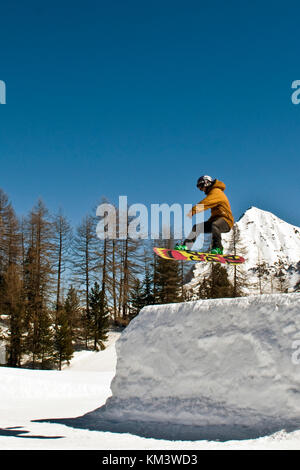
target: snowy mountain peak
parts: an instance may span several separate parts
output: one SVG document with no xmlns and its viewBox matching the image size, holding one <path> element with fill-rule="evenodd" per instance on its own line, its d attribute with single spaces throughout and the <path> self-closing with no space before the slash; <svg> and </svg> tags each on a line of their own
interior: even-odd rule
<svg viewBox="0 0 300 470">
<path fill-rule="evenodd" d="M 292 225 L 284 221 L 270 212 L 251 206 L 237 223 L 241 236 L 242 241 L 247 251 L 247 262 L 253 265 L 257 264 L 258 260 L 264 260 L 267 264 L 272 265 L 280 259 L 286 264 L 289 265 L 296 263 L 300 260 L 300 228 Z M 224 237 L 228 244 L 230 238 L 230 233 Z"/>
<path fill-rule="evenodd" d="M 253 284 L 253 289 L 249 288 L 251 292 L 255 293 L 257 288 L 257 283 L 255 271 L 258 264 L 265 262 L 274 272 L 278 267 L 277 262 L 283 262 L 289 279 L 289 287 L 293 292 L 295 285 L 299 282 L 300 268 L 300 228 L 290 224 L 281 219 L 272 213 L 253 206 L 248 209 L 236 223 L 238 230 L 238 240 L 236 244 L 236 253 L 245 257 L 246 261 L 243 266 L 248 272 L 249 282 Z M 233 252 L 233 231 L 222 235 L 225 254 Z M 204 275 L 207 269 L 206 265 L 202 263 L 198 263 L 194 271 L 194 280 Z M 233 271 L 228 267 L 229 273 Z"/>
<path fill-rule="evenodd" d="M 251 206 L 250 208 L 246 210 L 244 214 L 242 215 L 238 221 L 239 222 L 244 219 L 250 222 L 264 223 L 267 222 L 268 226 L 271 222 L 272 224 L 277 223 L 283 223 L 287 224 L 288 223 L 283 221 L 283 220 L 276 216 L 272 213 L 268 211 L 260 209 L 254 206 Z"/>
</svg>

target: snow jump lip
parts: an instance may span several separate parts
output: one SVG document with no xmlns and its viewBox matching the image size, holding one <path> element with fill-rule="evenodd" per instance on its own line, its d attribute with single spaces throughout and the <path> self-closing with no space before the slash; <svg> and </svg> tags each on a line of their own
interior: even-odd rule
<svg viewBox="0 0 300 470">
<path fill-rule="evenodd" d="M 108 423 L 116 423 L 120 426 L 144 427 L 153 433 L 157 425 L 172 439 L 197 439 L 241 439 L 258 437 L 284 429 L 300 429 L 300 381 L 299 366 L 293 360 L 293 342 L 300 330 L 300 293 L 288 294 L 268 294 L 237 298 L 211 299 L 144 307 L 123 333 L 117 343 L 117 363 L 116 374 L 111 385 L 112 395 L 98 413 L 101 419 Z M 182 434 L 178 429 L 182 425 Z"/>
</svg>

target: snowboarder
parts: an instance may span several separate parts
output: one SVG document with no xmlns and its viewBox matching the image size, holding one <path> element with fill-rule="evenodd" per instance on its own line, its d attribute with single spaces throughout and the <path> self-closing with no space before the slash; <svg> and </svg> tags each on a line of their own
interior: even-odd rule
<svg viewBox="0 0 300 470">
<path fill-rule="evenodd" d="M 212 233 L 212 241 L 210 253 L 223 255 L 223 250 L 221 233 L 225 233 L 230 231 L 234 223 L 234 220 L 229 202 L 227 196 L 223 193 L 226 187 L 224 183 L 207 175 L 204 175 L 199 178 L 197 182 L 197 188 L 205 193 L 206 197 L 193 207 L 187 216 L 191 218 L 195 214 L 208 209 L 211 209 L 211 217 L 203 223 L 197 224 L 194 225 L 188 237 L 182 244 L 177 243 L 175 247 L 176 250 L 191 250 L 192 246 L 196 240 L 200 233 Z"/>
</svg>

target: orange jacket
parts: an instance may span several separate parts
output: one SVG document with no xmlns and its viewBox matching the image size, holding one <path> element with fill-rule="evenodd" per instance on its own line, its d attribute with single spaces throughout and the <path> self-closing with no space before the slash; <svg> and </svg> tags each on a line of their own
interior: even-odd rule
<svg viewBox="0 0 300 470">
<path fill-rule="evenodd" d="M 211 218 L 223 217 L 232 229 L 234 223 L 234 219 L 232 213 L 230 204 L 227 197 L 224 193 L 226 187 L 224 183 L 220 181 L 216 180 L 212 187 L 209 191 L 206 197 L 192 208 L 192 215 L 206 210 L 211 208 Z"/>
</svg>

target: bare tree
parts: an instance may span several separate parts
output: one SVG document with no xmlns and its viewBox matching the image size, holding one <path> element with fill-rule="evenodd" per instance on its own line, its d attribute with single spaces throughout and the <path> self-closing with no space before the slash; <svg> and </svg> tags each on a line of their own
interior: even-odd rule
<svg viewBox="0 0 300 470">
<path fill-rule="evenodd" d="M 239 297 L 243 295 L 245 289 L 248 285 L 247 279 L 247 275 L 244 264 L 240 264 L 238 265 L 233 265 L 232 293 L 232 297 Z M 244 244 L 242 239 L 240 229 L 236 223 L 232 228 L 229 243 L 229 252 L 234 255 L 245 256 L 247 255 L 247 250 Z"/>
<path fill-rule="evenodd" d="M 288 285 L 286 268 L 284 263 L 282 260 L 278 260 L 278 261 L 274 263 L 275 269 L 276 270 L 275 274 L 275 278 L 277 282 L 278 289 L 280 293 L 284 293 L 288 292 Z"/>
<path fill-rule="evenodd" d="M 24 304 L 22 275 L 21 252 L 21 236 L 19 228 L 19 224 L 13 209 L 11 205 L 7 205 L 6 217 L 2 218 L 2 233 L 1 242 L 3 258 L 2 273 L 2 310 L 8 317 L 8 333 L 5 337 L 8 356 L 8 365 L 12 367 L 20 366 L 23 350 L 24 316 Z"/>
<path fill-rule="evenodd" d="M 49 310 L 50 302 L 53 291 L 53 279 L 54 271 L 53 267 L 54 257 L 53 232 L 53 226 L 48 211 L 40 199 L 35 207 L 34 207 L 26 221 L 25 246 L 26 254 L 24 264 L 24 286 L 26 298 L 26 321 L 27 331 L 26 342 L 28 352 L 32 354 L 32 366 L 35 367 L 37 360 L 41 360 L 42 369 L 51 354 L 51 331 L 50 329 L 52 321 Z"/>
<path fill-rule="evenodd" d="M 80 292 L 83 294 L 85 309 L 84 307 L 83 325 L 85 333 L 85 339 L 86 347 L 88 347 L 89 333 L 89 296 L 90 288 L 94 280 L 97 267 L 98 255 L 97 256 L 98 241 L 96 235 L 96 222 L 95 217 L 88 215 L 82 219 L 81 223 L 77 228 L 73 243 L 73 254 L 72 258 L 73 266 L 73 271 L 75 275 L 75 280 L 79 287 Z"/>
<path fill-rule="evenodd" d="M 71 227 L 68 221 L 61 211 L 55 216 L 54 223 L 54 233 L 55 255 L 55 264 L 57 280 L 56 285 L 56 311 L 57 313 L 62 304 L 61 297 L 61 288 L 62 276 L 66 268 L 67 263 L 70 261 L 70 251 L 72 239 L 72 232 Z"/>
</svg>

